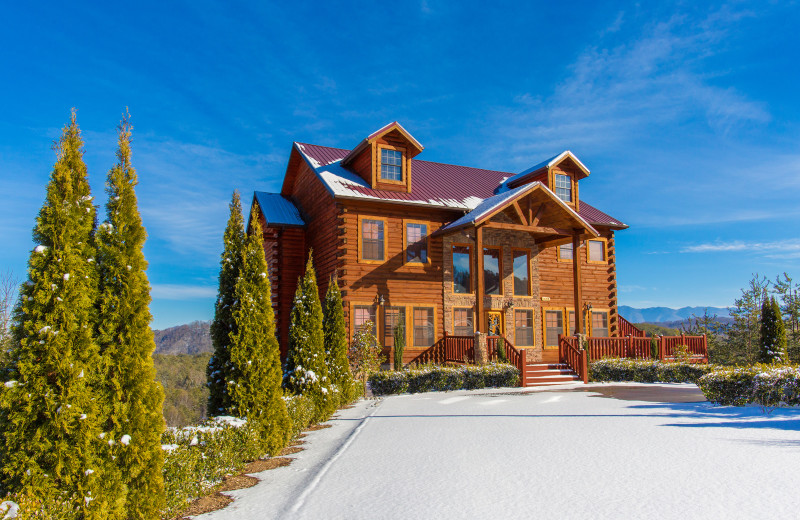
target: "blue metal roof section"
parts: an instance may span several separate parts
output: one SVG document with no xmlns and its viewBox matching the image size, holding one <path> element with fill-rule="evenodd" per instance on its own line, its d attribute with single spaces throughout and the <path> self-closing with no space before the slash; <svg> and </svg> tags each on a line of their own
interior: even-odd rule
<svg viewBox="0 0 800 520">
<path fill-rule="evenodd" d="M 270 193 L 255 191 L 254 195 L 268 226 L 306 226 L 296 206 L 288 199 L 277 193 Z"/>
</svg>

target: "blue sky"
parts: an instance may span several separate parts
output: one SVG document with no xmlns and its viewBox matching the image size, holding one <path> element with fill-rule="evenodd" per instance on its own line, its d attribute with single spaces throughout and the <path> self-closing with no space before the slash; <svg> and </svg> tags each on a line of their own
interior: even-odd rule
<svg viewBox="0 0 800 520">
<path fill-rule="evenodd" d="M 75 106 L 86 143 L 86 158 L 97 203 L 104 204 L 103 181 L 114 160 L 117 124 L 126 105 L 134 123 L 133 160 L 141 178 L 137 196 L 149 237 L 145 250 L 153 292 L 154 328 L 212 317 L 222 233 L 231 192 L 239 188 L 248 207 L 253 190 L 278 191 L 293 140 L 347 148 L 389 121 L 398 120 L 426 147 L 421 159 L 518 172 L 564 149 L 571 149 L 593 172 L 581 185 L 581 197 L 632 226 L 616 236 L 620 304 L 635 306 L 729 306 L 753 273 L 800 275 L 800 66 L 800 9 L 796 2 L 505 3 L 501 2 L 318 3 L 179 2 L 7 4 L 0 22 L 3 79 L 0 83 L 0 270 L 23 278 L 32 243 L 30 234 L 55 157 L 50 147 Z"/>
</svg>

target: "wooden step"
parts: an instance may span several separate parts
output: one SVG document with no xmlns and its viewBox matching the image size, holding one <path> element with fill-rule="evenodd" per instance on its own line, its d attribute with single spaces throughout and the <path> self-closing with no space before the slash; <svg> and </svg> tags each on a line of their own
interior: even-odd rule
<svg viewBox="0 0 800 520">
<path fill-rule="evenodd" d="M 545 386 L 569 383 L 580 382 L 581 380 L 573 370 L 568 365 L 561 363 L 528 363 L 526 367 L 526 377 L 524 383 L 524 387 L 541 386 Z"/>
</svg>

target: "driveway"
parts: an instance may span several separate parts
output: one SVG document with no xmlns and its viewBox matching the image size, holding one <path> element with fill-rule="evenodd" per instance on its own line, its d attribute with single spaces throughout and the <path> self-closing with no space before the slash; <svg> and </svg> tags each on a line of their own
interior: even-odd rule
<svg viewBox="0 0 800 520">
<path fill-rule="evenodd" d="M 364 401 L 329 421 L 333 427 L 309 433 L 305 448 L 291 465 L 255 475 L 263 480 L 255 487 L 229 493 L 237 499 L 228 508 L 199 517 L 205 519 L 282 519 L 505 518 L 589 519 L 602 518 L 795 518 L 800 502 L 797 486 L 800 461 L 800 409 L 776 410 L 767 415 L 758 408 L 713 407 L 692 384 L 576 384 L 556 388 L 487 390 L 407 395 Z"/>
</svg>

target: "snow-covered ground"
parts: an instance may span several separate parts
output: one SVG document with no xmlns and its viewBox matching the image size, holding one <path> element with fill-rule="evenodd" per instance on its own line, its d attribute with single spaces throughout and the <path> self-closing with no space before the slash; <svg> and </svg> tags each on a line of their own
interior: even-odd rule
<svg viewBox="0 0 800 520">
<path fill-rule="evenodd" d="M 800 409 L 778 409 L 766 416 L 758 407 L 716 407 L 701 401 L 703 395 L 692 385 L 647 385 L 631 384 L 572 385 L 548 389 L 463 391 L 396 396 L 377 401 L 363 401 L 331 421 L 333 427 L 308 434 L 305 448 L 289 466 L 256 474 L 262 481 L 253 488 L 232 492 L 235 502 L 223 510 L 198 517 L 204 519 L 248 519 L 529 518 L 649 518 L 794 518 L 800 508 Z"/>
</svg>

